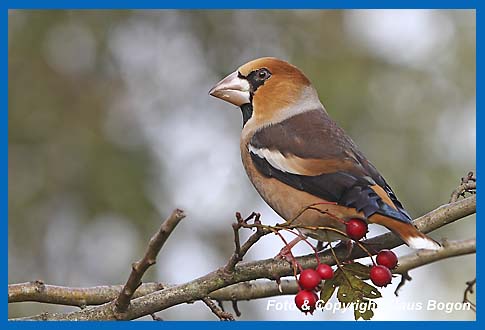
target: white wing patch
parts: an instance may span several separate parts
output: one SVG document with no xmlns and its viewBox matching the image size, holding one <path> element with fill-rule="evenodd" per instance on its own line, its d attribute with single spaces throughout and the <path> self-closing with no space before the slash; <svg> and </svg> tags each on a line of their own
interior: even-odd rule
<svg viewBox="0 0 485 330">
<path fill-rule="evenodd" d="M 265 148 L 257 148 L 250 144 L 248 146 L 248 150 L 252 153 L 265 160 L 273 167 L 283 172 L 294 174 L 301 174 L 301 173 L 295 163 L 295 159 L 291 159 L 296 157 L 286 157 L 280 152 L 276 150 L 272 150 Z"/>
</svg>

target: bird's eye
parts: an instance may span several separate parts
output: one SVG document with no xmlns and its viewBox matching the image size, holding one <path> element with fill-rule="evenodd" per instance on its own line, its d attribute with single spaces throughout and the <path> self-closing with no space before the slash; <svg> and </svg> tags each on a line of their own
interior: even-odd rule
<svg viewBox="0 0 485 330">
<path fill-rule="evenodd" d="M 262 80 L 266 79 L 267 77 L 268 79 L 269 73 L 266 69 L 260 69 L 258 73 L 258 77 Z"/>
</svg>

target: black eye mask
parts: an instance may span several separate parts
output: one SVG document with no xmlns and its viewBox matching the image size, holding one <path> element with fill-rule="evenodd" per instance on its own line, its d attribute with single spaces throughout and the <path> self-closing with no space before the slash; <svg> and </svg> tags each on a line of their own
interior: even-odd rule
<svg viewBox="0 0 485 330">
<path fill-rule="evenodd" d="M 247 79 L 251 87 L 251 93 L 253 94 L 258 88 L 264 84 L 266 80 L 267 80 L 271 77 L 271 73 L 268 69 L 264 68 L 263 68 L 253 71 L 248 75 L 246 79 Z"/>
</svg>

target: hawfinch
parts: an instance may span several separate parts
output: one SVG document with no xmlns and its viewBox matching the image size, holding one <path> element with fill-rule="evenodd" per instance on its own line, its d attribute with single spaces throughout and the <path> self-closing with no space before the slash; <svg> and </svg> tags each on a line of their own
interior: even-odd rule
<svg viewBox="0 0 485 330">
<path fill-rule="evenodd" d="M 249 178 L 263 199 L 285 220 L 302 227 L 331 227 L 345 232 L 345 222 L 353 217 L 384 226 L 399 236 L 408 246 L 418 249 L 438 249 L 440 245 L 416 229 L 407 213 L 390 187 L 376 169 L 366 158 L 353 141 L 328 115 L 309 79 L 296 67 L 282 60 L 274 58 L 260 58 L 245 64 L 221 81 L 210 90 L 209 94 L 240 107 L 243 118 L 243 127 L 240 142 L 240 148 L 243 164 Z M 327 230 L 307 228 L 303 233 L 320 241 L 330 241 L 344 238 L 339 235 Z"/>
</svg>

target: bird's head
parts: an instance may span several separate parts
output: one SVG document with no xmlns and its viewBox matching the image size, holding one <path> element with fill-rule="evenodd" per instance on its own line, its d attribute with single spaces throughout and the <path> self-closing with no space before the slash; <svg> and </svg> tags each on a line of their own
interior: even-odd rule
<svg viewBox="0 0 485 330">
<path fill-rule="evenodd" d="M 263 124 L 268 124 L 289 114 L 295 114 L 308 107 L 310 102 L 314 106 L 321 106 L 317 95 L 308 78 L 296 67 L 280 59 L 269 57 L 265 57 L 248 62 L 222 80 L 211 89 L 209 94 L 240 107 L 243 111 L 244 122 L 253 117 Z"/>
</svg>

